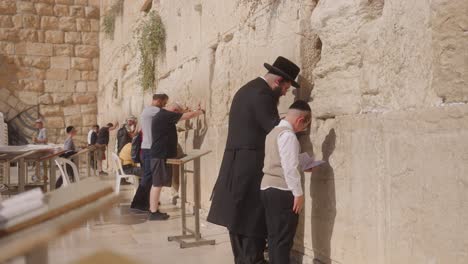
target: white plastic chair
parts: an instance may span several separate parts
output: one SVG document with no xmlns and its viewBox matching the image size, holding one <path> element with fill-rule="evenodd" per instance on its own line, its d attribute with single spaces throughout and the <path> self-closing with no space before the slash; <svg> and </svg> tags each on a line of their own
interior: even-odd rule
<svg viewBox="0 0 468 264">
<path fill-rule="evenodd" d="M 113 190 L 117 193 L 121 192 L 120 191 L 120 185 L 121 179 L 132 179 L 132 183 L 138 182 L 137 181 L 137 177 L 136 175 L 126 174 L 123 170 L 122 164 L 120 159 L 118 155 L 114 152 L 111 153 L 111 154 L 115 172 L 116 177 L 115 190 Z"/>
<path fill-rule="evenodd" d="M 67 186 L 72 183 L 71 182 L 71 178 L 67 171 L 66 166 L 67 164 L 71 166 L 73 173 L 75 182 L 79 182 L 79 175 L 77 167 L 75 163 L 68 159 L 62 158 L 57 158 L 55 161 L 60 171 L 63 181 L 63 186 Z"/>
</svg>

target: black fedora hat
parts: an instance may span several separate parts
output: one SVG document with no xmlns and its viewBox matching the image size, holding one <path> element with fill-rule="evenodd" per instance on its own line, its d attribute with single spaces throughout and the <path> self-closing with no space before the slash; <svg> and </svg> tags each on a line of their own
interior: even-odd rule
<svg viewBox="0 0 468 264">
<path fill-rule="evenodd" d="M 289 60 L 281 56 L 279 56 L 272 65 L 268 64 L 269 63 L 264 63 L 265 68 L 267 68 L 269 72 L 273 74 L 278 75 L 289 81 L 291 81 L 292 86 L 297 87 L 295 88 L 300 88 L 300 86 L 295 80 L 297 76 L 300 71 L 300 68 L 295 64 Z"/>
</svg>

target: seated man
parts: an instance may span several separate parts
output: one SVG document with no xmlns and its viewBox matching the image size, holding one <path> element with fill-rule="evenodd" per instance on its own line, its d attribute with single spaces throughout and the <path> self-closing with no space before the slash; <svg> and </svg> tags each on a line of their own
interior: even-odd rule
<svg viewBox="0 0 468 264">
<path fill-rule="evenodd" d="M 47 144 L 48 140 L 47 138 L 46 129 L 44 126 L 42 119 L 37 119 L 35 122 L 35 126 L 38 130 L 37 134 L 32 138 L 33 143 L 38 144 Z"/>
<path fill-rule="evenodd" d="M 134 162 L 133 161 L 131 155 L 132 144 L 131 143 L 127 143 L 121 150 L 119 154 L 119 157 L 122 163 L 123 170 L 125 174 L 128 174 L 135 175 L 141 178 L 142 174 L 142 169 Z"/>
</svg>

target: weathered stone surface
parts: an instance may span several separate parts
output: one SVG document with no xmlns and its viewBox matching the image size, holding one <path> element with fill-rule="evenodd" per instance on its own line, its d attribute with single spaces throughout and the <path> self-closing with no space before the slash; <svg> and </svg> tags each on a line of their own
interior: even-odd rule
<svg viewBox="0 0 468 264">
<path fill-rule="evenodd" d="M 59 129 L 63 129 L 64 127 L 64 118 L 62 117 L 50 117 L 45 120 L 46 124 L 46 127 L 51 129 L 55 128 Z"/>
<path fill-rule="evenodd" d="M 93 64 L 91 59 L 83 58 L 72 58 L 71 61 L 71 65 L 72 69 L 81 70 L 93 70 Z"/>
<path fill-rule="evenodd" d="M 63 114 L 63 112 L 60 106 L 58 105 L 40 105 L 39 112 L 40 110 L 40 114 L 46 117 L 51 116 L 58 116 Z"/>
<path fill-rule="evenodd" d="M 54 14 L 54 9 L 53 5 L 48 4 L 44 3 L 36 3 L 35 6 L 36 14 L 43 16 L 53 16 Z"/>
<path fill-rule="evenodd" d="M 91 114 L 95 116 L 97 115 L 97 105 L 95 104 L 87 104 L 85 105 L 81 105 L 81 113 L 84 114 Z"/>
<path fill-rule="evenodd" d="M 16 50 L 17 54 L 22 55 L 28 55 L 47 56 L 52 56 L 53 53 L 52 44 L 44 43 L 32 43 L 26 42 L 28 43 L 20 43 L 16 45 Z"/>
<path fill-rule="evenodd" d="M 81 18 L 77 18 L 76 20 L 77 30 L 82 32 L 91 31 L 91 27 L 90 20 Z"/>
<path fill-rule="evenodd" d="M 100 30 L 100 23 L 98 19 L 90 19 L 90 27 L 92 32 L 99 32 Z"/>
<path fill-rule="evenodd" d="M 69 16 L 69 7 L 65 5 L 55 5 L 54 8 L 54 12 L 55 16 L 63 18 Z"/>
<path fill-rule="evenodd" d="M 89 7 L 85 7 L 85 14 L 86 18 L 90 18 L 99 19 L 100 15 L 100 9 L 98 7 L 92 6 L 87 6 Z"/>
<path fill-rule="evenodd" d="M 45 31 L 43 30 L 38 30 L 37 33 L 37 38 L 39 43 L 44 43 L 45 41 Z"/>
<path fill-rule="evenodd" d="M 76 83 L 75 91 L 81 93 L 83 93 L 87 91 L 87 86 L 85 81 L 81 81 Z"/>
<path fill-rule="evenodd" d="M 18 29 L 12 28 L 0 28 L 0 40 L 3 41 L 11 41 L 13 42 L 18 40 L 19 38 L 19 36 Z"/>
<path fill-rule="evenodd" d="M 45 31 L 45 41 L 46 43 L 61 44 L 64 42 L 64 33 L 61 31 Z"/>
<path fill-rule="evenodd" d="M 81 110 L 80 106 L 78 105 L 71 105 L 69 106 L 65 106 L 63 109 L 65 117 L 66 116 L 74 115 L 79 114 L 80 114 Z"/>
<path fill-rule="evenodd" d="M 42 92 L 44 91 L 44 84 L 42 80 L 21 80 L 22 89 L 25 91 Z"/>
<path fill-rule="evenodd" d="M 83 44 L 89 45 L 93 45 L 98 46 L 99 42 L 99 34 L 95 32 L 83 32 L 82 35 L 82 40 Z"/>
<path fill-rule="evenodd" d="M 16 4 L 14 0 L 4 0 L 0 1 L 0 14 L 16 14 Z"/>
<path fill-rule="evenodd" d="M 77 70 L 70 69 L 69 71 L 68 69 L 68 79 L 71 80 L 81 80 L 81 72 Z M 78 86 L 78 83 L 77 84 Z"/>
<path fill-rule="evenodd" d="M 3 54 L 12 55 L 14 54 L 14 50 L 15 46 L 13 43 L 9 42 L 4 42 L 0 41 L 0 48 L 3 52 Z"/>
<path fill-rule="evenodd" d="M 85 45 L 76 45 L 75 48 L 75 56 L 77 57 L 90 58 L 94 58 L 99 56 L 99 50 L 97 46 Z"/>
<path fill-rule="evenodd" d="M 65 32 L 65 42 L 68 43 L 75 44 L 79 44 L 81 41 L 81 33 L 77 32 Z"/>
<path fill-rule="evenodd" d="M 75 82 L 70 80 L 46 80 L 45 82 L 44 80 L 45 88 L 45 92 L 52 93 L 71 93 L 75 91 Z M 59 98 L 60 100 L 59 101 L 55 100 L 58 98 L 54 98 L 55 94 L 52 94 L 54 103 L 58 103 L 64 98 Z"/>
<path fill-rule="evenodd" d="M 76 115 L 66 116 L 65 117 L 65 126 L 81 126 L 82 124 L 82 115 L 80 114 L 74 114 Z"/>
<path fill-rule="evenodd" d="M 60 56 L 56 56 L 58 57 L 51 57 L 51 68 L 60 69 L 70 69 L 70 57 Z"/>
<path fill-rule="evenodd" d="M 96 95 L 91 93 L 86 93 L 88 94 L 75 94 L 73 100 L 75 104 L 85 104 L 96 103 L 97 99 L 96 100 Z"/>
<path fill-rule="evenodd" d="M 53 68 L 55 69 L 51 69 L 47 70 L 46 75 L 46 79 L 49 80 L 67 80 L 68 74 L 68 73 L 66 69 L 61 69 Z"/>
<path fill-rule="evenodd" d="M 35 12 L 34 3 L 30 1 L 16 1 L 16 12 L 19 13 L 25 13 L 34 14 Z"/>
<path fill-rule="evenodd" d="M 39 94 L 42 94 L 38 92 L 28 91 L 16 91 L 15 93 L 16 95 L 24 104 L 34 106 L 32 105 L 37 105 L 38 101 Z"/>
<path fill-rule="evenodd" d="M 70 57 L 74 55 L 74 52 L 73 45 L 69 44 L 58 44 L 53 46 L 54 53 L 52 54 L 55 56 L 66 56 Z"/>
<path fill-rule="evenodd" d="M 98 75 L 97 71 L 82 71 L 81 74 L 81 79 L 83 80 L 92 81 L 96 81 L 98 77 Z"/>
<path fill-rule="evenodd" d="M 15 15 L 13 16 L 12 17 L 12 21 L 14 25 L 14 27 L 18 27 L 16 28 L 22 27 L 23 23 L 23 20 L 22 15 Z"/>
<path fill-rule="evenodd" d="M 76 22 L 75 18 L 69 17 L 60 17 L 59 20 L 59 26 L 60 30 L 67 31 L 76 31 Z"/>
<path fill-rule="evenodd" d="M 10 16 L 0 15 L 0 27 L 3 28 L 13 27 L 14 25 L 12 19 L 12 17 Z"/>
<path fill-rule="evenodd" d="M 72 103 L 72 92 L 67 92 L 69 93 L 51 93 L 52 101 L 55 105 L 56 104 L 68 105 Z"/>
<path fill-rule="evenodd" d="M 86 114 L 82 116 L 83 126 L 92 126 L 98 123 L 97 122 L 96 114 Z"/>
<path fill-rule="evenodd" d="M 89 81 L 88 80 L 87 85 L 88 92 L 98 92 L 98 85 L 97 81 Z"/>
<path fill-rule="evenodd" d="M 47 57 L 31 56 L 33 57 L 27 56 L 25 57 L 23 57 L 21 61 L 24 66 L 34 67 L 42 69 L 48 69 L 50 66 L 50 59 Z"/>
<path fill-rule="evenodd" d="M 48 94 L 44 94 L 40 96 L 39 95 L 38 102 L 39 104 L 44 105 L 52 104 L 53 100 L 52 102 L 52 97 Z"/>
<path fill-rule="evenodd" d="M 45 30 L 55 30 L 59 29 L 59 20 L 57 17 L 49 16 L 42 16 L 41 19 L 41 28 Z"/>
<path fill-rule="evenodd" d="M 72 5 L 74 4 L 74 0 L 56 0 L 54 1 L 58 4 L 68 5 Z"/>
<path fill-rule="evenodd" d="M 75 0 L 74 3 L 76 5 L 87 6 L 88 4 L 88 0 Z"/>
<path fill-rule="evenodd" d="M 23 41 L 34 42 L 38 41 L 38 36 L 36 30 L 32 29 L 20 29 L 18 33 L 18 37 L 19 41 Z"/>
<path fill-rule="evenodd" d="M 85 11 L 84 7 L 80 6 L 70 6 L 70 16 L 72 17 L 81 18 L 85 16 Z"/>
<path fill-rule="evenodd" d="M 30 14 L 26 14 L 22 15 L 22 26 L 25 28 L 34 28 L 38 29 L 41 25 L 41 21 L 39 16 Z"/>
</svg>

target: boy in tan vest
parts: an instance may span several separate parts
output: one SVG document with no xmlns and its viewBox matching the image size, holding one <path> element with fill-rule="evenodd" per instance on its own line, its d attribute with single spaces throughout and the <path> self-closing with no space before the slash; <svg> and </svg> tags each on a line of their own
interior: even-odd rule
<svg viewBox="0 0 468 264">
<path fill-rule="evenodd" d="M 306 101 L 298 100 L 291 105 L 285 118 L 267 135 L 265 145 L 264 175 L 261 184 L 261 197 L 265 210 L 266 221 L 268 234 L 269 260 L 271 264 L 282 264 L 289 263 L 290 255 L 290 251 L 292 247 L 298 221 L 298 216 L 304 203 L 304 197 L 301 182 L 301 175 L 299 169 L 299 161 L 300 145 L 295 133 L 305 130 L 311 122 L 311 110 Z"/>
</svg>

